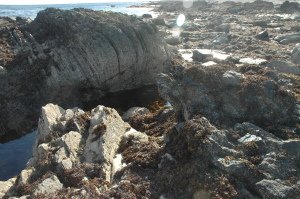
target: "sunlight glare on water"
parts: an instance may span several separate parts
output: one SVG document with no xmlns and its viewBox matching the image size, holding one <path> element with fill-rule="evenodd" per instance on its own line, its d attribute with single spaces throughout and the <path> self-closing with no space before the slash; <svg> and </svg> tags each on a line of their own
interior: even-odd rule
<svg viewBox="0 0 300 199">
<path fill-rule="evenodd" d="M 178 17 L 176 22 L 177 26 L 181 27 L 184 23 L 185 21 L 185 15 L 181 14 L 178 16 Z"/>
</svg>

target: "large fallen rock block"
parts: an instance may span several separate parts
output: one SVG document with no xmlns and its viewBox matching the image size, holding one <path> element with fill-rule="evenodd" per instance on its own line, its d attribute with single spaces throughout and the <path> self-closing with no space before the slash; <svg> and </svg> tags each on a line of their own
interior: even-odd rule
<svg viewBox="0 0 300 199">
<path fill-rule="evenodd" d="M 123 14 L 118 13 L 77 9 L 67 11 L 56 9 L 47 9 L 40 12 L 30 26 L 30 31 L 39 44 L 47 46 L 52 64 L 49 64 L 46 68 L 49 72 L 45 80 L 49 89 L 59 88 L 64 85 L 77 85 L 82 84 L 80 89 L 94 87 L 100 89 L 106 87 L 111 91 L 115 91 L 132 88 L 153 83 L 154 78 L 157 73 L 163 69 L 163 62 L 168 58 L 168 53 L 155 28 L 150 24 L 148 24 L 137 18 Z M 46 45 L 51 41 L 58 45 Z M 135 78 L 133 82 L 129 82 L 133 78 Z"/>
<path fill-rule="evenodd" d="M 36 123 L 41 106 L 51 102 L 67 107 L 80 106 L 93 100 L 98 100 L 108 93 L 131 89 L 140 88 L 147 85 L 154 85 L 156 76 L 165 69 L 165 61 L 169 59 L 170 54 L 166 43 L 160 36 L 155 25 L 144 21 L 134 16 L 118 13 L 83 9 L 63 10 L 51 8 L 39 12 L 34 22 L 24 24 L 19 32 L 24 42 L 20 45 L 11 47 L 15 53 L 10 61 L 1 69 L 0 92 L 1 99 L 0 124 L 1 132 L 11 132 L 16 133 L 31 130 Z"/>
<path fill-rule="evenodd" d="M 196 64 L 186 67 L 177 63 L 177 65 L 172 66 L 172 71 L 167 74 L 161 74 L 158 80 L 158 87 L 161 94 L 166 101 L 170 102 L 185 120 L 189 120 L 193 116 L 198 114 L 203 115 L 213 122 L 220 124 L 233 124 L 237 122 L 249 121 L 260 125 L 277 124 L 296 124 L 299 120 L 299 115 L 297 115 L 297 100 L 287 84 L 281 83 L 280 78 L 277 73 L 268 69 L 257 67 L 234 68 L 224 65 L 218 65 L 209 67 L 205 67 Z"/>
</svg>

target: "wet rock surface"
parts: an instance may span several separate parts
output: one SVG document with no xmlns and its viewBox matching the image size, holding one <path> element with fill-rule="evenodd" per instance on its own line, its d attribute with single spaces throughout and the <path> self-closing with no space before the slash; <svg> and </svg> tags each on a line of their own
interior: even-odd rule
<svg viewBox="0 0 300 199">
<path fill-rule="evenodd" d="M 0 129 L 1 133 L 21 134 L 30 131 L 36 123 L 41 106 L 50 102 L 57 103 L 65 107 L 81 106 L 85 103 L 99 99 L 108 93 L 137 88 L 154 84 L 156 75 L 164 70 L 164 62 L 170 57 L 166 45 L 159 36 L 155 25 L 143 21 L 136 17 L 118 13 L 87 10 L 83 9 L 63 10 L 49 8 L 39 13 L 35 20 L 31 22 L 1 18 L 0 24 L 1 28 L 2 42 L 0 69 L 0 92 L 1 108 Z"/>
</svg>

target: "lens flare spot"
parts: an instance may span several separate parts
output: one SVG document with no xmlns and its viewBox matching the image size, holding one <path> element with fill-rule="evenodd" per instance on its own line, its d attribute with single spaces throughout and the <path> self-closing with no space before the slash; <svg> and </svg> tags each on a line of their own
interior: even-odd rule
<svg viewBox="0 0 300 199">
<path fill-rule="evenodd" d="M 188 9 L 189 7 L 190 9 L 193 5 L 193 0 L 183 0 L 183 7 Z"/>
<path fill-rule="evenodd" d="M 177 26 L 181 27 L 184 23 L 186 18 L 185 19 L 185 15 L 181 14 L 180 14 L 177 19 L 176 24 L 177 22 Z"/>
</svg>

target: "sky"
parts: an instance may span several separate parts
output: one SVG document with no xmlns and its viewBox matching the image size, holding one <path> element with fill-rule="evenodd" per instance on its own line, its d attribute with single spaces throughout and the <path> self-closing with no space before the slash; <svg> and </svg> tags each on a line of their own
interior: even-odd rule
<svg viewBox="0 0 300 199">
<path fill-rule="evenodd" d="M 88 3 L 113 2 L 134 2 L 138 0 L 0 0 L 0 5 L 25 5 L 42 4 L 60 4 L 77 3 Z M 140 0 L 139 0 L 137 1 L 142 1 Z"/>
</svg>

